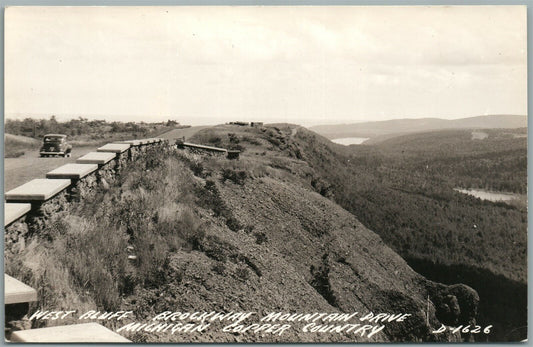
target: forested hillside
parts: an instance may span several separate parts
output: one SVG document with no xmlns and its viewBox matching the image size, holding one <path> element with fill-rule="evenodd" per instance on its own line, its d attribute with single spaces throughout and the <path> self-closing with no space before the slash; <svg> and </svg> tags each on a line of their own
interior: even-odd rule
<svg viewBox="0 0 533 347">
<path fill-rule="evenodd" d="M 301 129 L 295 136 L 305 158 L 329 183 L 337 201 L 383 237 L 389 244 L 406 257 L 423 257 L 447 264 L 458 263 L 484 267 L 513 279 L 524 280 L 526 275 L 526 239 L 527 215 L 525 207 L 520 201 L 510 204 L 488 202 L 453 191 L 455 187 L 473 188 L 478 187 L 521 193 L 526 192 L 526 139 L 504 136 L 496 132 L 490 140 L 475 141 L 470 139 L 467 131 L 451 131 L 411 135 L 390 140 L 378 146 L 339 146 Z"/>
<path fill-rule="evenodd" d="M 473 286 L 486 301 L 481 308 L 482 319 L 490 315 L 489 310 L 508 321 L 514 319 L 515 326 L 524 323 L 526 318 L 527 230 L 527 213 L 525 193 L 527 189 L 527 151 L 525 129 L 509 130 L 487 130 L 488 138 L 481 140 L 472 140 L 471 131 L 462 130 L 434 132 L 398 137 L 373 146 L 357 145 L 346 147 L 335 144 L 311 132 L 300 129 L 295 137 L 302 156 L 317 171 L 328 187 L 323 190 L 342 206 L 353 213 L 361 222 L 376 232 L 417 270 L 434 279 L 438 279 L 444 268 L 454 267 L 455 274 L 446 273 L 446 280 L 460 280 Z M 519 193 L 519 198 L 509 203 L 485 201 L 454 191 L 455 187 L 470 188 L 484 188 Z M 498 302 L 502 298 L 506 303 Z"/>
</svg>

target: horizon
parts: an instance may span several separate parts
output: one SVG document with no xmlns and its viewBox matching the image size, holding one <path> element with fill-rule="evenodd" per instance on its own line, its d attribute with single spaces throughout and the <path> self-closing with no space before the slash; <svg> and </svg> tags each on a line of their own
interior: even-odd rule
<svg viewBox="0 0 533 347">
<path fill-rule="evenodd" d="M 526 6 L 297 6 L 272 7 L 250 6 L 44 7 L 8 7 L 5 14 L 5 118 L 24 118 L 30 115 L 55 115 L 59 120 L 69 116 L 127 121 L 160 121 L 175 119 L 184 124 L 213 124 L 238 119 L 245 121 L 265 119 L 269 121 L 312 125 L 349 123 L 404 118 L 462 118 L 474 115 L 527 113 L 527 35 Z"/>
<path fill-rule="evenodd" d="M 205 123 L 190 124 L 181 122 L 179 119 L 172 118 L 150 121 L 143 120 L 139 121 L 129 120 L 125 119 L 121 120 L 98 118 L 98 116 L 74 116 L 46 115 L 31 115 L 33 116 L 10 117 L 6 116 L 3 123 L 7 120 L 23 120 L 27 118 L 37 120 L 45 120 L 49 119 L 53 116 L 55 116 L 57 121 L 62 122 L 67 122 L 70 120 L 82 118 L 92 121 L 121 122 L 124 123 L 130 122 L 151 124 L 152 123 L 163 123 L 169 121 L 177 121 L 180 125 L 191 126 L 214 126 L 227 123 L 233 121 L 243 121 L 239 119 L 234 119 L 226 120 L 223 122 L 209 124 Z M 341 125 L 347 125 L 363 123 L 386 122 L 396 120 L 420 120 L 427 119 L 450 120 L 450 121 L 482 117 L 496 117 L 501 116 L 524 117 L 528 118 L 528 115 L 510 114 L 490 114 L 488 115 L 482 115 L 454 118 L 427 117 L 415 118 L 393 118 L 373 121 L 361 120 L 354 120 L 349 123 L 326 123 L 310 124 L 286 122 L 270 121 L 266 121 L 262 119 L 255 119 L 251 121 L 263 122 L 266 124 L 286 123 L 298 125 L 308 128 L 320 126 Z"/>
</svg>

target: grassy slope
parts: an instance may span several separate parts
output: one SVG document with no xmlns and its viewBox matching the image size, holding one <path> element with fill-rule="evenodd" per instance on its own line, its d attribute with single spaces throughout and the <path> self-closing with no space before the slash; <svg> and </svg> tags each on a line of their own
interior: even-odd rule
<svg viewBox="0 0 533 347">
<path fill-rule="evenodd" d="M 94 197 L 75 205 L 71 211 L 60 215 L 40 235 L 33 235 L 28 241 L 29 246 L 20 252 L 5 252 L 6 272 L 39 289 L 39 307 L 44 308 L 69 308 L 111 310 L 134 310 L 138 322 L 164 310 L 197 311 L 255 311 L 262 314 L 272 310 L 297 312 L 378 311 L 413 312 L 413 317 L 406 324 L 391 324 L 376 340 L 430 340 L 424 314 L 427 294 L 439 308 L 451 289 L 426 280 L 411 270 L 399 256 L 383 244 L 380 238 L 361 225 L 352 215 L 315 192 L 324 188 L 307 163 L 299 159 L 288 133 L 273 129 L 244 131 L 236 127 L 222 127 L 197 134 L 196 140 L 206 139 L 223 144 L 247 147 L 239 161 L 187 153 L 151 152 L 106 189 L 101 188 Z M 254 334 L 233 335 L 212 330 L 204 334 L 179 335 L 142 333 L 126 335 L 136 342 L 193 341 L 307 341 L 324 342 L 365 340 L 352 335 L 332 334 L 307 334 L 295 329 L 280 337 Z M 127 246 L 132 246 L 137 262 L 128 262 Z M 457 287 L 459 301 L 472 293 Z M 430 321 L 433 329 L 441 324 L 431 312 Z M 469 320 L 468 311 L 464 306 L 460 322 Z M 125 323 L 104 322 L 112 329 Z M 64 324 L 68 322 L 49 321 L 49 324 Z"/>
<path fill-rule="evenodd" d="M 4 158 L 15 158 L 23 155 L 27 151 L 39 149 L 40 143 L 38 140 L 28 137 L 24 136 L 8 134 L 4 134 Z"/>
</svg>

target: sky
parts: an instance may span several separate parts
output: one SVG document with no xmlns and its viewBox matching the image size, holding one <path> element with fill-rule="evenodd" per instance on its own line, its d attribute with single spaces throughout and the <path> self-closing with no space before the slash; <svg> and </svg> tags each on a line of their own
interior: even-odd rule
<svg viewBox="0 0 533 347">
<path fill-rule="evenodd" d="M 489 114 L 527 114 L 526 6 L 451 6 L 355 7 L 304 6 L 286 7 L 253 6 L 249 7 L 171 6 L 167 7 L 9 7 L 5 13 L 5 118 L 47 118 L 54 114 L 59 120 L 80 117 L 109 120 L 154 122 L 172 119 L 184 124 L 217 124 L 235 120 L 295 123 L 305 125 L 347 123 L 405 118 L 436 117 L 450 119 Z"/>
</svg>

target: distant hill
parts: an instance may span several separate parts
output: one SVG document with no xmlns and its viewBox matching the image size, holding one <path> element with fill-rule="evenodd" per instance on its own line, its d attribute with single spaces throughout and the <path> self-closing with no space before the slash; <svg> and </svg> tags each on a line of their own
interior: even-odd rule
<svg viewBox="0 0 533 347">
<path fill-rule="evenodd" d="M 321 135 L 331 139 L 350 137 L 366 137 L 370 138 L 378 136 L 393 134 L 401 134 L 435 130 L 480 128 L 484 129 L 495 128 L 516 128 L 527 127 L 527 116 L 513 115 L 489 115 L 450 120 L 435 118 L 409 119 L 401 119 L 351 124 L 323 125 L 310 127 L 309 129 Z"/>
</svg>

